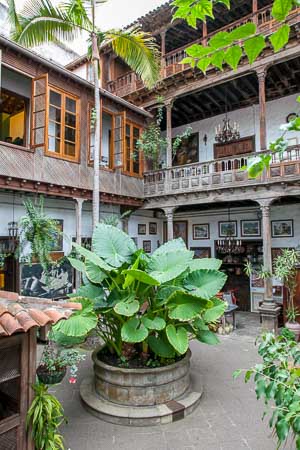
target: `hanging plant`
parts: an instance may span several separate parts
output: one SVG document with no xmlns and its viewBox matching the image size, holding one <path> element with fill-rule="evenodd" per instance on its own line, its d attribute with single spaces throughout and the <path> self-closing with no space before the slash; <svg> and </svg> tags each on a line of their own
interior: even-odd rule
<svg viewBox="0 0 300 450">
<path fill-rule="evenodd" d="M 51 253 L 57 244 L 57 242 L 61 233 L 58 227 L 58 222 L 48 216 L 44 212 L 44 200 L 41 196 L 38 205 L 34 205 L 31 200 L 24 201 L 24 206 L 27 214 L 20 219 L 20 245 L 19 252 L 20 254 L 24 253 L 25 247 L 28 242 L 30 245 L 30 251 L 29 255 L 26 255 L 26 261 L 32 262 L 32 259 L 37 259 L 45 271 L 49 270 L 49 266 L 53 264 Z"/>
</svg>

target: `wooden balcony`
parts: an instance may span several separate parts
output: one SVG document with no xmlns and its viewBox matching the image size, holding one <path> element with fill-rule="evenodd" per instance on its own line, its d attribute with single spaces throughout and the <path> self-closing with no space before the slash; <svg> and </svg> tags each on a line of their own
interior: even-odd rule
<svg viewBox="0 0 300 450">
<path fill-rule="evenodd" d="M 269 5 L 236 21 L 221 28 L 214 32 L 209 34 L 204 39 L 203 37 L 180 48 L 170 52 L 165 55 L 164 62 L 161 72 L 161 80 L 191 69 L 190 65 L 186 64 L 181 64 L 181 62 L 186 56 L 185 49 L 189 46 L 197 43 L 204 45 L 212 36 L 221 31 L 225 31 L 229 32 L 238 27 L 249 22 L 257 23 L 258 31 L 267 35 L 275 31 L 280 26 L 271 16 L 271 5 Z M 121 97 L 123 97 L 144 87 L 144 85 L 140 78 L 133 72 L 128 72 L 127 74 L 120 76 L 115 80 L 107 82 L 107 90 L 112 93 Z M 287 18 L 287 23 L 294 25 L 300 22 L 300 7 L 295 7 Z"/>
<path fill-rule="evenodd" d="M 255 156 L 255 153 L 242 155 L 200 163 L 174 167 L 145 173 L 144 178 L 144 194 L 146 198 L 168 195 L 173 195 L 185 193 L 190 193 L 208 190 L 238 187 L 245 187 L 254 185 L 260 182 L 285 181 L 292 179 L 300 179 L 300 145 L 288 147 L 282 159 L 279 159 L 278 155 L 274 155 L 269 169 L 264 178 L 254 179 L 248 177 L 248 173 L 245 169 L 249 158 Z"/>
</svg>

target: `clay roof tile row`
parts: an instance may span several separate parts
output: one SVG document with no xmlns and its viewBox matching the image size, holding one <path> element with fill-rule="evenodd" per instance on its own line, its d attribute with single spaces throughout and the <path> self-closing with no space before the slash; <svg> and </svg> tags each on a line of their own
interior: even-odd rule
<svg viewBox="0 0 300 450">
<path fill-rule="evenodd" d="M 0 337 L 10 336 L 20 332 L 26 332 L 33 327 L 40 327 L 49 324 L 54 324 L 63 319 L 67 319 L 71 315 L 73 311 L 81 308 L 81 304 L 62 301 L 55 301 L 36 298 L 19 296 L 18 294 L 4 291 L 0 291 Z"/>
</svg>

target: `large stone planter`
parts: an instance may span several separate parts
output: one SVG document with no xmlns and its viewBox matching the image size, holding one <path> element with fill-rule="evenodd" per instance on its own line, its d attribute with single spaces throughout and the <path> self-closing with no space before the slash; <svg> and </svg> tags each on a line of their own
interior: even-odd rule
<svg viewBox="0 0 300 450">
<path fill-rule="evenodd" d="M 184 394 L 190 388 L 190 373 L 189 375 L 191 353 L 189 350 L 187 354 L 183 359 L 173 364 L 163 367 L 156 368 L 134 369 L 121 368 L 108 365 L 104 363 L 98 358 L 99 348 L 93 352 L 92 358 L 94 363 L 95 383 L 95 389 L 98 394 L 108 400 L 118 404 L 130 406 L 150 406 L 158 404 L 162 404 L 175 399 Z"/>
<path fill-rule="evenodd" d="M 85 379 L 80 386 L 80 393 L 84 406 L 94 415 L 101 419 L 109 422 L 123 425 L 148 426 L 169 423 L 183 418 L 194 410 L 199 403 L 203 388 L 199 389 L 199 373 L 197 374 L 198 392 L 193 391 L 190 378 L 190 366 L 191 352 L 189 351 L 183 359 L 171 365 L 159 368 L 128 369 L 111 366 L 99 360 L 98 355 L 100 348 L 94 351 L 92 356 L 94 364 L 94 375 Z"/>
</svg>

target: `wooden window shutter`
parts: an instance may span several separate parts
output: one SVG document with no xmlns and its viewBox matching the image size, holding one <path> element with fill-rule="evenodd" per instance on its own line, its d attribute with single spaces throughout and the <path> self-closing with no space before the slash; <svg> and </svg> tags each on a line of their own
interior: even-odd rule
<svg viewBox="0 0 300 450">
<path fill-rule="evenodd" d="M 31 125 L 31 146 L 34 148 L 38 147 L 47 146 L 47 139 L 48 105 L 48 74 L 45 74 L 32 80 L 32 92 Z"/>
<path fill-rule="evenodd" d="M 123 159 L 125 143 L 125 135 L 126 117 L 126 113 L 124 110 L 122 113 L 118 113 L 114 114 L 113 123 L 113 156 L 114 168 L 123 167 Z"/>
</svg>

